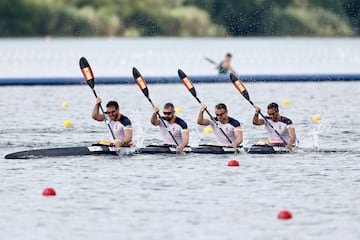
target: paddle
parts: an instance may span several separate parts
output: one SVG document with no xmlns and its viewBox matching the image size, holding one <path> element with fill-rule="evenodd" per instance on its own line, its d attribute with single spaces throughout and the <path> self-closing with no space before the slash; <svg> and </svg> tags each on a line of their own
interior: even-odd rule
<svg viewBox="0 0 360 240">
<path fill-rule="evenodd" d="M 87 83 L 92 90 L 96 98 L 98 97 L 94 88 L 95 86 L 95 79 L 93 73 L 89 64 L 85 57 L 81 57 L 79 63 L 81 70 Z M 105 113 L 101 104 L 100 103 L 100 108 L 105 117 L 105 122 L 112 136 L 113 140 L 115 140 L 115 136 L 109 122 L 107 114 L 105 114 Z"/>
<path fill-rule="evenodd" d="M 153 107 L 155 107 L 154 103 L 152 101 L 149 96 L 149 91 L 147 87 L 146 83 L 144 79 L 141 75 L 139 71 L 134 67 L 133 68 L 133 76 L 137 84 L 141 90 L 152 106 Z M 179 145 L 175 138 L 171 132 L 167 125 L 163 119 L 160 115 L 158 111 L 157 114 L 157 115 L 164 125 L 167 128 L 168 132 L 174 141 L 177 147 Z"/>
<path fill-rule="evenodd" d="M 244 85 L 234 74 L 230 73 L 230 78 L 234 85 L 246 100 L 255 108 L 255 104 L 250 100 L 250 98 L 249 94 Z M 280 138 L 284 143 L 286 146 L 287 144 L 287 142 L 285 140 L 265 117 L 260 111 L 259 113 L 262 117 L 267 123 L 275 132 Z"/>
<path fill-rule="evenodd" d="M 209 58 L 205 57 L 203 58 L 209 62 L 209 63 L 214 64 L 218 64 L 216 62 Z"/>
<path fill-rule="evenodd" d="M 187 76 L 180 68 L 178 71 L 178 73 L 179 77 L 182 81 L 186 87 L 194 97 L 200 104 L 202 103 L 198 97 L 197 96 L 196 91 L 192 82 Z M 229 142 L 231 145 L 232 143 L 232 142 L 222 129 L 218 124 L 214 118 L 207 109 L 206 107 L 205 110 L 211 119 L 216 125 L 226 138 Z"/>
</svg>

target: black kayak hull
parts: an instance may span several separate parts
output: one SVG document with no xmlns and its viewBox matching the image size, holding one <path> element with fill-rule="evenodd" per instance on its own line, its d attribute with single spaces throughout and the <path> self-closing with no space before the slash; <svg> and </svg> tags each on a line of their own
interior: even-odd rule
<svg viewBox="0 0 360 240">
<path fill-rule="evenodd" d="M 91 146 L 75 147 L 47 148 L 48 149 L 40 149 L 28 150 L 11 153 L 6 155 L 4 159 L 30 159 L 46 157 L 78 156 L 83 155 L 118 155 L 141 154 L 175 154 L 179 153 L 175 146 L 149 145 L 145 147 L 138 148 L 132 147 L 122 147 L 120 150 L 110 146 L 97 144 Z M 256 154 L 269 154 L 286 153 L 290 152 L 283 148 L 266 145 L 253 145 L 249 147 L 240 147 L 236 149 L 231 147 L 211 145 L 200 145 L 196 147 L 187 147 L 184 149 L 184 153 L 204 154 L 235 154 L 239 153 Z"/>
</svg>

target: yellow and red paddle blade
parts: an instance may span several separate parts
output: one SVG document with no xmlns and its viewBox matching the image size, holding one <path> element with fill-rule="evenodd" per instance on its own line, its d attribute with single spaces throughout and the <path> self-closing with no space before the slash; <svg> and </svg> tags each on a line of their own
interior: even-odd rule
<svg viewBox="0 0 360 240">
<path fill-rule="evenodd" d="M 147 98 L 149 98 L 149 93 L 146 83 L 144 79 L 141 75 L 139 71 L 134 67 L 133 68 L 133 76 L 137 84 Z"/>
<path fill-rule="evenodd" d="M 183 83 L 186 87 L 196 99 L 197 96 L 196 91 L 192 82 L 187 76 L 181 69 L 178 69 L 178 74 L 180 79 L 181 79 Z"/>
<path fill-rule="evenodd" d="M 92 89 L 94 88 L 95 80 L 93 73 L 88 62 L 85 57 L 81 57 L 79 63 L 80 67 L 84 77 L 86 80 L 88 84 Z"/>
<path fill-rule="evenodd" d="M 245 87 L 243 83 L 237 78 L 235 74 L 231 73 L 230 74 L 230 78 L 234 85 L 238 90 L 245 98 L 246 99 L 251 103 L 251 102 L 248 92 Z"/>
</svg>

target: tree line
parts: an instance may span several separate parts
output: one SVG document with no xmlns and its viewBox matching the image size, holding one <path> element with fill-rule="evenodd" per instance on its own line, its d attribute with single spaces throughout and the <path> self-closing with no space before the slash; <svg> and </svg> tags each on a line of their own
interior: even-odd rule
<svg viewBox="0 0 360 240">
<path fill-rule="evenodd" d="M 360 32 L 360 5 L 359 0 L 219 0 L 99 0 L 0 0 L 0 37 L 23 37 L 46 36 L 70 37 L 79 36 L 118 36 L 127 37 L 150 36 L 203 37 L 241 36 L 357 36 Z"/>
</svg>

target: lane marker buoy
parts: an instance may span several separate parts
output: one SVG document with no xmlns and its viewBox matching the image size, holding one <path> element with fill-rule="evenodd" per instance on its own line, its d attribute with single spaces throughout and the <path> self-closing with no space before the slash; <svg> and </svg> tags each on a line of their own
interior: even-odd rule
<svg viewBox="0 0 360 240">
<path fill-rule="evenodd" d="M 238 161 L 236 160 L 231 160 L 228 162 L 228 166 L 232 166 L 231 167 L 235 166 L 239 166 L 240 165 Z"/>
<path fill-rule="evenodd" d="M 321 120 L 321 116 L 317 115 L 314 115 L 312 118 L 313 121 L 320 121 Z"/>
<path fill-rule="evenodd" d="M 283 102 L 284 105 L 289 105 L 290 103 L 291 102 L 287 99 L 284 99 Z"/>
<path fill-rule="evenodd" d="M 68 108 L 69 106 L 70 105 L 66 102 L 63 102 L 61 105 L 62 108 Z"/>
<path fill-rule="evenodd" d="M 292 218 L 292 214 L 287 210 L 283 210 L 279 212 L 278 215 L 278 219 L 283 220 L 287 220 Z"/>
<path fill-rule="evenodd" d="M 63 122 L 63 126 L 68 127 L 72 126 L 72 122 L 70 120 L 66 120 Z"/>
<path fill-rule="evenodd" d="M 209 134 L 213 133 L 213 129 L 212 128 L 208 126 L 209 127 L 205 127 L 203 130 L 204 133 Z"/>
<path fill-rule="evenodd" d="M 54 189 L 50 187 L 46 188 L 45 188 L 42 193 L 43 196 L 56 196 L 56 193 Z"/>
</svg>

